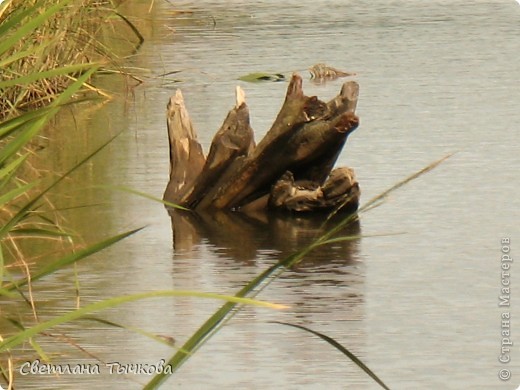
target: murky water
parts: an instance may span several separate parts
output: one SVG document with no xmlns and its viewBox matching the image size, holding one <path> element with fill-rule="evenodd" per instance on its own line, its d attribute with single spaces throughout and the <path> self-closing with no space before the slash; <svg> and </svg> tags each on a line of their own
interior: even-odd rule
<svg viewBox="0 0 520 390">
<path fill-rule="evenodd" d="M 502 311 L 514 311 L 511 336 L 516 343 L 516 294 L 513 288 L 512 308 L 499 308 L 501 238 L 510 238 L 514 257 L 520 232 L 519 170 L 520 78 L 520 8 L 515 1 L 283 1 L 205 1 L 157 4 L 150 23 L 142 23 L 148 41 L 130 64 L 152 70 L 142 75 L 146 83 L 132 91 L 130 102 L 118 98 L 102 109 L 85 112 L 67 125 L 67 136 L 78 139 L 54 158 L 56 166 L 67 166 L 120 130 L 119 138 L 68 182 L 56 196 L 62 207 L 104 203 L 67 212 L 68 221 L 90 241 L 146 224 L 145 230 L 78 266 L 81 296 L 85 302 L 131 293 L 170 288 L 232 293 L 284 255 L 300 247 L 315 235 L 320 221 L 283 219 L 189 221 L 191 232 L 173 241 L 171 220 L 162 206 L 125 193 L 92 189 L 95 184 L 121 185 L 161 197 L 169 173 L 164 105 L 177 86 L 182 88 L 188 108 L 205 148 L 234 102 L 234 86 L 238 83 L 245 89 L 257 139 L 267 131 L 283 100 L 286 83 L 246 84 L 235 79 L 255 71 L 291 72 L 298 70 L 307 78 L 306 68 L 320 61 L 358 74 L 361 92 L 358 110 L 362 125 L 351 137 L 337 164 L 355 167 L 365 201 L 447 153 L 457 153 L 438 168 L 396 192 L 382 206 L 363 215 L 354 233 L 366 236 L 360 240 L 320 250 L 264 289 L 259 298 L 292 306 L 286 311 L 245 308 L 167 382 L 164 388 L 212 389 L 216 388 L 375 389 L 378 385 L 338 352 L 314 336 L 269 321 L 288 321 L 328 334 L 352 350 L 393 389 L 513 389 L 520 383 L 520 352 L 513 346 L 511 364 L 499 364 Z M 120 323 L 175 338 L 180 346 L 218 306 L 219 302 L 185 298 L 147 300 L 99 315 Z M 154 364 L 175 352 L 142 336 L 97 324 L 85 331 L 86 323 L 67 324 L 64 332 L 92 354 L 106 362 Z M 52 377 L 31 375 L 20 377 L 19 388 L 140 388 L 150 377 L 135 375 L 110 375 L 103 365 L 101 375 Z M 37 295 L 43 317 L 74 306 L 73 272 L 68 270 L 38 283 Z M 52 354 L 53 362 L 96 362 L 92 358 L 51 338 L 41 338 L 41 345 Z M 340 90 L 341 81 L 318 85 L 304 83 L 305 92 L 328 100 Z M 501 382 L 497 375 L 502 367 L 513 371 L 510 382 Z M 520 272 L 513 263 L 511 284 L 516 285 Z M 181 70 L 170 76 L 147 78 Z"/>
</svg>

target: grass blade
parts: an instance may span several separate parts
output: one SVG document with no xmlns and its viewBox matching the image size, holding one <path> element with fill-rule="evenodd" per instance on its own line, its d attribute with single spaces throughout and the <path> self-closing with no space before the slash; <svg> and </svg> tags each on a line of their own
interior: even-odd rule
<svg viewBox="0 0 520 390">
<path fill-rule="evenodd" d="M 132 31 L 135 34 L 139 41 L 135 48 L 136 51 L 142 46 L 145 40 L 145 39 L 136 26 L 126 17 L 118 12 L 114 13 L 125 22 L 125 23 Z"/>
<path fill-rule="evenodd" d="M 73 74 L 81 72 L 94 66 L 96 64 L 88 63 L 78 64 L 66 66 L 36 73 L 32 73 L 27 75 L 16 78 L 10 80 L 0 81 L 0 89 L 10 87 L 21 84 L 30 84 L 42 79 L 47 79 L 52 77 Z"/>
<path fill-rule="evenodd" d="M 51 107 L 43 107 L 41 108 L 26 112 L 22 115 L 17 116 L 13 118 L 6 120 L 0 124 L 0 140 L 4 139 L 15 131 L 20 129 L 24 126 L 37 119 L 43 117 L 49 113 L 53 108 Z"/>
<path fill-rule="evenodd" d="M 123 329 L 142 335 L 169 347 L 174 347 L 175 343 L 175 339 L 171 336 L 166 336 L 154 334 L 137 327 L 126 326 L 115 322 L 100 318 L 91 316 L 84 316 L 81 320 L 88 320 L 97 322 L 106 325 Z"/>
<path fill-rule="evenodd" d="M 27 158 L 29 154 L 25 154 L 16 159 L 2 168 L 0 168 L 0 189 L 4 187 L 13 177 L 16 171 L 23 163 Z"/>
<path fill-rule="evenodd" d="M 0 43 L 0 56 L 10 49 L 14 45 L 19 42 L 22 38 L 30 33 L 46 21 L 53 15 L 61 10 L 71 0 L 64 0 L 52 6 L 48 7 L 41 13 L 35 12 L 39 5 L 35 6 L 29 13 L 25 12 L 21 15 L 17 15 L 17 22 L 21 21 L 23 17 L 29 14 L 35 14 L 38 15 L 26 22 L 11 35 L 3 39 Z M 3 36 L 5 36 L 5 31 L 1 30 Z"/>
<path fill-rule="evenodd" d="M 0 207 L 1 207 L 5 204 L 15 199 L 19 196 L 26 193 L 37 184 L 38 184 L 38 181 L 34 181 L 34 182 L 26 184 L 20 187 L 12 189 L 12 190 L 0 196 Z"/>
<path fill-rule="evenodd" d="M 11 56 L 8 58 L 4 59 L 0 59 L 0 68 L 4 68 L 4 69 L 10 64 L 30 55 L 34 54 L 34 50 L 23 50 L 25 51 L 20 51 L 15 53 Z"/>
<path fill-rule="evenodd" d="M 58 107 L 70 100 L 72 97 L 87 81 L 99 68 L 99 66 L 95 64 L 91 64 L 89 69 L 83 73 L 80 77 L 77 78 L 75 82 L 70 85 L 69 87 L 59 94 L 57 98 L 51 103 L 51 106 Z"/>
<path fill-rule="evenodd" d="M 60 105 L 71 98 L 73 94 L 77 92 L 91 75 L 98 69 L 94 66 L 85 72 L 77 81 L 73 83 L 62 93 L 53 102 L 49 107 L 53 107 L 44 115 L 40 117 L 33 122 L 29 122 L 30 126 L 23 128 L 22 132 L 13 140 L 8 143 L 2 150 L 0 157 L 0 167 L 4 164 L 6 160 L 12 157 L 38 133 L 41 129 L 58 111 Z"/>
<path fill-rule="evenodd" d="M 0 196 L 0 208 L 7 203 L 13 200 L 22 194 L 26 193 L 38 183 L 38 181 L 35 181 L 14 189 Z"/>
<path fill-rule="evenodd" d="M 182 347 L 168 362 L 172 369 L 171 374 L 181 367 L 184 362 L 214 334 L 225 321 L 229 319 L 233 310 L 237 307 L 237 303 L 232 302 L 228 302 L 215 312 L 185 343 Z M 313 249 L 309 246 L 296 253 L 284 259 L 272 266 L 252 280 L 235 295 L 237 297 L 244 297 L 252 292 L 257 288 L 275 275 L 281 269 L 289 267 L 305 257 L 312 249 Z M 163 372 L 156 375 L 143 389 L 150 390 L 155 389 L 167 379 L 170 373 L 167 374 Z"/>
<path fill-rule="evenodd" d="M 76 262 L 102 250 L 129 236 L 134 234 L 143 229 L 144 228 L 139 228 L 114 236 L 71 254 L 61 258 L 44 267 L 29 278 L 27 277 L 17 281 L 8 283 L 2 287 L 8 291 L 17 289 L 29 283 L 29 279 L 32 282 L 42 278 L 66 266 Z"/>
<path fill-rule="evenodd" d="M 44 361 L 45 362 L 49 363 L 52 361 L 44 351 L 40 345 L 33 339 L 35 338 L 30 338 L 29 340 L 30 344 L 32 347 L 40 357 L 40 359 Z"/>
<path fill-rule="evenodd" d="M 37 10 L 38 6 L 34 6 L 26 8 L 20 7 L 16 8 L 12 14 L 8 18 L 4 19 L 0 25 L 0 36 L 4 36 L 6 33 L 12 29 L 25 18 L 33 13 Z M 1 6 L 0 10 L 3 14 L 9 5 L 8 3 L 4 3 L 6 4 Z"/>
<path fill-rule="evenodd" d="M 58 178 L 46 188 L 39 193 L 17 212 L 0 230 L 0 239 L 5 235 L 24 218 L 28 215 L 29 212 L 42 197 L 53 188 L 73 172 L 98 153 L 102 150 L 116 138 L 120 133 L 118 133 L 103 144 L 87 156 L 77 164 L 62 175 Z"/>
<path fill-rule="evenodd" d="M 15 228 L 9 233 L 14 236 L 19 236 L 23 235 L 33 237 L 55 237 L 70 238 L 74 234 L 63 231 L 51 229 L 35 228 Z"/>
<path fill-rule="evenodd" d="M 20 131 L 15 138 L 9 141 L 2 149 L 0 155 L 0 167 L 9 159 L 15 156 L 17 152 L 27 144 L 40 130 L 50 118 L 52 116 L 57 112 L 57 108 L 49 112 L 46 116 L 42 117 L 37 120 L 33 122 L 29 122 L 29 125 L 18 130 Z"/>
<path fill-rule="evenodd" d="M 326 335 L 303 326 L 298 325 L 284 322 L 274 321 L 272 322 L 293 327 L 300 329 L 315 335 L 319 337 L 340 351 L 355 363 L 359 367 L 369 375 L 373 379 L 383 388 L 387 390 L 390 390 L 379 377 L 362 362 L 359 358 L 338 342 L 330 337 Z"/>
<path fill-rule="evenodd" d="M 112 190 L 116 190 L 136 195 L 162 204 L 168 207 L 182 210 L 187 211 L 190 210 L 184 207 L 155 197 L 143 192 L 138 191 L 128 187 L 120 186 L 96 185 L 95 188 L 102 188 Z"/>
<path fill-rule="evenodd" d="M 55 326 L 81 318 L 91 313 L 111 308 L 126 303 L 144 299 L 160 297 L 171 297 L 188 296 L 202 298 L 216 299 L 230 301 L 237 303 L 247 304 L 272 308 L 283 308 L 284 306 L 246 298 L 240 298 L 217 294 L 183 290 L 169 290 L 165 291 L 156 291 L 116 297 L 90 304 L 81 308 L 23 330 L 0 343 L 0 353 L 4 352 L 23 343 L 27 340 Z"/>
</svg>

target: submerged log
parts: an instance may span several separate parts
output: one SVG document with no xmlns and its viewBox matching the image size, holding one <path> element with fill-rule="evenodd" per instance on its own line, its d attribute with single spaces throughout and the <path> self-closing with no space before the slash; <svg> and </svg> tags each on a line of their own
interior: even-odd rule
<svg viewBox="0 0 520 390">
<path fill-rule="evenodd" d="M 358 84 L 352 80 L 344 84 L 339 95 L 326 104 L 315 97 L 304 96 L 301 77 L 295 74 L 291 79 L 283 105 L 271 128 L 255 148 L 249 120 L 249 112 L 242 90 L 237 86 L 237 101 L 214 138 L 207 159 L 203 155 L 180 93 L 171 99 L 168 110 L 168 130 L 170 145 L 170 180 L 163 199 L 196 210 L 212 209 L 216 210 L 239 209 L 246 211 L 262 209 L 301 211 L 332 210 L 343 207 L 351 211 L 356 209 L 359 201 L 359 186 L 351 169 L 347 168 L 332 169 L 350 133 L 357 128 L 359 121 L 355 113 L 359 89 Z"/>
</svg>

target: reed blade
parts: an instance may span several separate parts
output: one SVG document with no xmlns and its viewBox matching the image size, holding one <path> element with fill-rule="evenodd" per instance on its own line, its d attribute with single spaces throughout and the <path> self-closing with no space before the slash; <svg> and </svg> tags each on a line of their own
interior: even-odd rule
<svg viewBox="0 0 520 390">
<path fill-rule="evenodd" d="M 332 338 L 326 335 L 306 327 L 300 325 L 277 321 L 272 321 L 275 323 L 284 325 L 289 326 L 300 329 L 315 335 L 319 337 L 325 341 L 329 344 L 337 349 L 341 352 L 351 360 L 359 367 L 369 375 L 375 381 L 383 388 L 387 390 L 390 390 L 382 380 L 367 366 L 354 354 L 345 347 L 338 342 Z"/>
<path fill-rule="evenodd" d="M 95 312 L 115 307 L 122 304 L 150 298 L 163 297 L 172 297 L 187 296 L 212 299 L 225 300 L 231 300 L 237 303 L 256 305 L 267 307 L 276 307 L 280 306 L 266 302 L 249 299 L 210 293 L 204 293 L 195 291 L 177 290 L 167 290 L 165 291 L 155 291 L 121 296 L 90 304 L 62 315 L 23 330 L 12 336 L 7 338 L 0 343 L 0 353 L 5 352 L 15 347 L 20 345 L 29 339 L 49 329 L 58 325 L 76 320 Z"/>
<path fill-rule="evenodd" d="M 142 230 L 144 228 L 140 228 L 132 230 L 114 236 L 89 246 L 86 248 L 63 257 L 49 264 L 29 277 L 23 278 L 14 282 L 9 282 L 2 287 L 8 291 L 17 289 L 31 282 L 33 282 L 59 270 L 66 266 L 74 263 L 111 246 L 121 240 Z"/>
<path fill-rule="evenodd" d="M 2 39 L 0 43 L 0 56 L 2 55 L 21 40 L 25 36 L 29 34 L 49 19 L 53 15 L 60 11 L 64 6 L 68 4 L 71 0 L 62 0 L 51 6 L 46 8 L 43 12 L 38 12 L 38 8 L 45 2 L 40 2 L 31 9 L 29 9 L 17 15 L 14 21 L 12 19 L 6 23 L 7 26 L 0 27 L 0 36 L 5 36 L 8 29 L 12 28 L 26 17 L 26 16 L 35 14 L 36 16 L 24 23 L 13 33 Z"/>
</svg>

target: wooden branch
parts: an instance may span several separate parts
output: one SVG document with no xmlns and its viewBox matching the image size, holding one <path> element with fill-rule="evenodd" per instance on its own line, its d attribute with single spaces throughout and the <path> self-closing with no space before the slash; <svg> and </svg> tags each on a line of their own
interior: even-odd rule
<svg viewBox="0 0 520 390">
<path fill-rule="evenodd" d="M 343 84 L 340 94 L 330 101 L 327 106 L 331 112 L 335 112 L 337 114 L 344 112 L 350 112 L 354 113 L 356 109 L 358 100 L 359 92 L 359 83 L 352 81 Z"/>
<path fill-rule="evenodd" d="M 254 136 L 249 119 L 249 110 L 245 101 L 245 94 L 241 88 L 237 86 L 236 93 L 236 105 L 228 114 L 223 124 L 213 139 L 206 162 L 198 179 L 193 187 L 186 187 L 186 193 L 181 198 L 181 203 L 193 209 L 198 207 L 205 208 L 210 205 L 210 199 L 206 196 L 218 182 L 217 178 L 222 177 L 229 166 L 239 157 L 244 156 L 248 156 L 254 148 Z"/>
<path fill-rule="evenodd" d="M 169 144 L 170 160 L 170 179 L 164 194 L 163 198 L 170 202 L 177 203 L 180 199 L 179 195 L 182 189 L 188 184 L 194 182 L 202 170 L 205 160 L 201 145 L 197 142 L 197 136 L 188 113 L 186 109 L 181 91 L 177 90 L 175 95 L 170 100 L 167 107 L 167 124 Z"/>
<path fill-rule="evenodd" d="M 352 124 L 346 126 L 351 128 L 343 138 L 338 138 L 336 142 L 331 144 L 327 148 L 326 153 L 322 153 L 322 158 L 316 159 L 316 163 L 310 167 L 306 176 L 298 176 L 299 179 L 306 178 L 309 180 L 314 180 L 321 183 L 327 178 L 342 151 L 348 136 L 359 124 L 358 118 L 354 115 L 358 100 L 359 92 L 359 84 L 353 81 L 345 83 L 342 87 L 340 94 L 330 101 L 327 106 L 332 115 L 352 114 L 350 118 L 346 115 L 342 116 L 346 122 L 355 121 L 356 125 Z"/>
<path fill-rule="evenodd" d="M 253 192 L 267 192 L 272 184 L 288 167 L 280 166 L 274 158 L 283 156 L 290 139 L 301 127 L 305 123 L 311 121 L 326 110 L 326 106 L 315 97 L 304 96 L 301 76 L 294 74 L 289 84 L 284 103 L 271 128 L 250 156 L 243 163 L 232 176 L 227 178 L 226 182 L 222 183 L 212 202 L 213 207 L 220 209 L 237 208 L 244 204 Z"/>
</svg>

